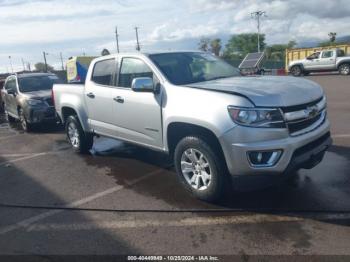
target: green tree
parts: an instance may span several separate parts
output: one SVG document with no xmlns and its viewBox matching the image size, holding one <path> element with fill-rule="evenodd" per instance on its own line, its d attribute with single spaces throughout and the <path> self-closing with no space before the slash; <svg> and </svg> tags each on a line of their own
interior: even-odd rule
<svg viewBox="0 0 350 262">
<path fill-rule="evenodd" d="M 199 42 L 198 45 L 198 49 L 202 51 L 207 52 L 210 50 L 210 46 L 211 42 L 209 38 L 203 37 L 202 37 Z"/>
<path fill-rule="evenodd" d="M 328 35 L 330 39 L 330 42 L 334 43 L 335 42 L 337 33 L 335 32 L 330 32 Z"/>
<path fill-rule="evenodd" d="M 297 42 L 293 40 L 290 40 L 287 45 L 287 48 L 290 49 L 291 49 L 297 46 Z"/>
<path fill-rule="evenodd" d="M 110 55 L 110 51 L 108 49 L 104 48 L 101 52 L 102 57 L 103 56 Z"/>
<path fill-rule="evenodd" d="M 34 65 L 36 70 L 37 71 L 41 72 L 45 72 L 46 70 L 46 68 L 45 63 L 39 62 Z M 47 65 L 47 71 L 52 71 L 54 70 L 53 66 L 52 66 L 48 64 Z"/>
<path fill-rule="evenodd" d="M 249 53 L 257 52 L 258 48 L 257 49 L 258 41 L 258 34 L 256 33 L 247 33 L 243 34 L 233 35 L 229 40 L 226 46 L 224 53 L 224 58 L 229 59 L 241 59 L 243 58 Z M 265 36 L 264 34 L 260 34 L 260 46 L 261 50 L 264 50 L 266 46 L 265 40 Z"/>
<path fill-rule="evenodd" d="M 217 56 L 221 55 L 220 54 L 220 52 L 222 47 L 221 43 L 221 39 L 217 38 L 212 40 L 211 40 L 210 44 L 211 52 L 215 54 Z"/>
<path fill-rule="evenodd" d="M 330 41 L 327 41 L 319 43 L 320 48 L 321 47 L 332 46 L 336 44 L 336 37 L 337 33 L 335 32 L 330 32 L 329 34 L 328 32 L 329 40 Z"/>
</svg>

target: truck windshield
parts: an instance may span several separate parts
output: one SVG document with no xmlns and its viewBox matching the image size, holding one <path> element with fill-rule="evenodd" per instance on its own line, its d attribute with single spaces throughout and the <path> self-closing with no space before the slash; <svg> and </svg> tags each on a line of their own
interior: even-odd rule
<svg viewBox="0 0 350 262">
<path fill-rule="evenodd" d="M 240 76 L 239 70 L 220 59 L 210 54 L 197 52 L 185 52 L 181 53 L 175 53 L 153 54 L 148 56 L 157 66 L 172 84 L 179 85 L 183 85 L 200 82 L 229 77 Z"/>
<path fill-rule="evenodd" d="M 30 76 L 32 77 L 28 77 L 18 78 L 19 88 L 20 92 L 24 93 L 29 92 L 31 92 L 43 90 L 51 90 L 54 84 L 58 83 L 62 83 L 62 82 L 58 77 L 54 76 Z"/>
</svg>

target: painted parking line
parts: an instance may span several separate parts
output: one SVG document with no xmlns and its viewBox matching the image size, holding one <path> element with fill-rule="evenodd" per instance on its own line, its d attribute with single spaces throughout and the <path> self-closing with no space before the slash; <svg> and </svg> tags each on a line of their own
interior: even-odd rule
<svg viewBox="0 0 350 262">
<path fill-rule="evenodd" d="M 43 213 L 23 220 L 12 225 L 7 226 L 0 229 L 0 235 L 16 230 L 20 228 L 27 228 L 33 224 L 39 221 L 57 214 L 65 211 L 63 210 L 52 210 Z M 79 200 L 75 201 L 64 206 L 69 208 L 76 207 L 83 205 L 105 196 L 116 192 L 121 190 L 125 188 L 125 186 L 118 185 L 101 192 L 92 195 Z M 132 180 L 128 184 L 127 182 L 127 187 L 132 186 L 150 177 L 160 173 L 164 171 L 163 169 L 158 169 L 154 171 L 146 174 L 136 179 Z"/>
<path fill-rule="evenodd" d="M 332 138 L 350 138 L 350 134 L 334 134 L 336 135 L 332 135 Z"/>
<path fill-rule="evenodd" d="M 26 156 L 18 158 L 11 160 L 5 161 L 0 163 L 0 167 L 5 166 L 9 164 L 17 162 L 31 159 L 42 156 L 49 154 L 48 152 L 42 152 L 44 153 L 39 153 L 33 154 Z"/>
</svg>

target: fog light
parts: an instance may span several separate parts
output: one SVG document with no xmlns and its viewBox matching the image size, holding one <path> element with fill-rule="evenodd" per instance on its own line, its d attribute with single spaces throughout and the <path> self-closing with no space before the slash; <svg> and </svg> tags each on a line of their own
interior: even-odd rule
<svg viewBox="0 0 350 262">
<path fill-rule="evenodd" d="M 256 167 L 269 167 L 275 165 L 278 161 L 282 153 L 282 150 L 275 150 L 273 151 L 252 151 L 248 152 L 248 159 L 251 166 Z"/>
</svg>

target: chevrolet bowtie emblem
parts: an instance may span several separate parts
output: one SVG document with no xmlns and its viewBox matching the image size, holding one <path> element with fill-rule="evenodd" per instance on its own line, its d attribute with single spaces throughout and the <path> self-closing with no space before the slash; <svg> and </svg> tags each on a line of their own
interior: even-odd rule
<svg viewBox="0 0 350 262">
<path fill-rule="evenodd" d="M 316 106 L 310 106 L 312 107 L 307 107 L 304 111 L 307 118 L 312 118 L 316 116 L 318 112 L 318 107 Z"/>
</svg>

